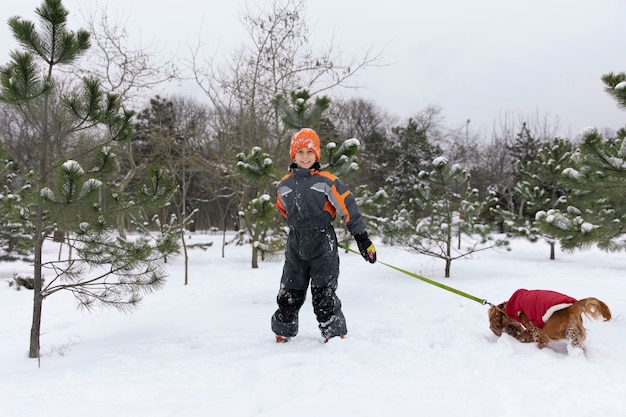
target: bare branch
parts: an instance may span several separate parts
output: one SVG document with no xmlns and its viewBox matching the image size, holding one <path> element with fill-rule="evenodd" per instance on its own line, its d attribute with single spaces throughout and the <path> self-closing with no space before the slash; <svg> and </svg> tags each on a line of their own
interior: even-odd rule
<svg viewBox="0 0 626 417">
<path fill-rule="evenodd" d="M 131 36 L 127 30 L 128 19 L 122 15 L 112 20 L 108 14 L 108 9 L 105 5 L 101 10 L 88 12 L 83 16 L 92 35 L 93 49 L 86 61 L 73 66 L 71 71 L 82 76 L 91 76 L 101 80 L 110 91 L 119 95 L 125 103 L 133 103 L 144 102 L 147 94 L 151 96 L 166 88 L 167 84 L 180 78 L 180 71 L 176 65 L 177 60 L 164 58 L 162 49 L 155 43 L 151 43 L 146 46 L 142 45 L 131 45 Z"/>
</svg>

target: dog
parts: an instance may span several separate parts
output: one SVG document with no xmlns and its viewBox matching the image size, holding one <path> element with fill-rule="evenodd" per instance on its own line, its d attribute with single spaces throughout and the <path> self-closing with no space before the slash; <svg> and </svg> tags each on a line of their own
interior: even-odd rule
<svg viewBox="0 0 626 417">
<path fill-rule="evenodd" d="M 492 305 L 488 312 L 490 328 L 494 334 L 498 337 L 505 333 L 524 343 L 536 343 L 539 348 L 543 348 L 553 341 L 565 341 L 575 347 L 584 348 L 584 343 L 586 339 L 586 330 L 583 324 L 583 316 L 608 321 L 612 318 L 609 307 L 602 301 L 593 297 L 577 300 L 567 295 L 548 290 L 533 290 L 519 289 L 512 294 L 509 300 L 496 306 Z"/>
</svg>

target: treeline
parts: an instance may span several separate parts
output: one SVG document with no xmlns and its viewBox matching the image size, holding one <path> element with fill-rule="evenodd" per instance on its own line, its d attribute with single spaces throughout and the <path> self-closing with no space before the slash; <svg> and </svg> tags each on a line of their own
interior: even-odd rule
<svg viewBox="0 0 626 417">
<path fill-rule="evenodd" d="M 116 156 L 120 177 L 114 182 L 118 195 L 134 195 L 148 180 L 149 168 L 158 167 L 178 189 L 167 207 L 160 210 L 161 222 L 170 217 L 188 218 L 191 230 L 241 230 L 240 242 L 254 243 L 253 248 L 265 248 L 269 252 L 281 245 L 273 232 L 254 231 L 268 207 L 250 207 L 260 196 L 273 193 L 272 186 L 287 168 L 290 134 L 303 126 L 316 128 L 326 148 L 326 168 L 338 173 L 358 193 L 364 205 L 371 203 L 370 217 L 383 238 L 416 251 L 449 259 L 455 257 L 447 248 L 442 255 L 423 242 L 442 240 L 431 231 L 420 236 L 425 223 L 449 228 L 442 235 L 457 237 L 457 251 L 462 236 L 478 232 L 469 225 L 472 215 L 498 232 L 557 241 L 568 249 L 591 243 L 616 249 L 617 221 L 610 218 L 612 234 L 596 220 L 584 223 L 595 226 L 582 237 L 549 229 L 538 225 L 554 219 L 554 213 L 537 220 L 537 213 L 572 210 L 576 205 L 567 199 L 574 188 L 573 179 L 562 174 L 576 169 L 571 154 L 578 156 L 582 150 L 608 153 L 623 140 L 623 128 L 597 140 L 603 147 L 578 148 L 600 132 L 573 138 L 556 138 L 557 125 L 538 115 L 509 116 L 490 132 L 471 131 L 469 119 L 463 126 L 446 126 L 443 108 L 431 107 L 419 110 L 407 120 L 399 120 L 371 100 L 338 98 L 323 94 L 344 85 L 359 70 L 377 63 L 378 57 L 365 56 L 347 63 L 338 62 L 331 45 L 327 51 L 312 51 L 308 44 L 303 1 L 277 2 L 272 9 L 242 19 L 252 41 L 234 52 L 229 64 L 199 66 L 200 57 L 193 56 L 194 73 L 208 100 L 202 102 L 186 96 L 154 96 L 142 107 L 129 91 L 153 88 L 152 82 L 140 81 L 142 75 L 161 82 L 176 76 L 157 65 L 121 69 L 117 61 L 149 61 L 135 51 L 116 50 L 117 56 L 105 46 L 123 41 L 111 29 L 91 22 L 78 58 L 66 61 L 59 53 L 58 61 L 42 56 L 56 68 L 71 67 L 45 80 L 55 85 L 45 103 L 52 126 L 41 133 L 42 123 L 8 95 L 12 76 L 5 65 L 5 92 L 0 117 L 2 128 L 0 140 L 8 159 L 23 171 L 37 170 L 45 187 L 60 181 L 52 168 L 67 160 L 86 161 L 105 143 Z M 621 104 L 623 73 L 603 76 L 607 91 Z M 21 45 L 39 54 L 42 50 L 22 33 L 17 20 L 10 25 Z M 457 207 L 445 202 L 445 212 L 429 207 L 440 192 L 457 199 Z M 120 213 L 116 226 L 121 233 L 134 226 Z M 63 6 L 60 1 L 44 1 L 40 14 Z M 358 147 L 344 149 L 339 146 L 352 137 L 358 139 Z M 94 107 L 107 93 L 111 96 L 102 109 Z M 53 114 L 67 105 L 72 117 Z M 118 83 L 103 75 L 119 72 Z M 95 49 L 86 39 L 89 35 L 97 40 Z M 100 72 L 92 66 L 100 58 Z M 83 59 L 88 53 L 96 56 L 89 61 Z"/>
</svg>

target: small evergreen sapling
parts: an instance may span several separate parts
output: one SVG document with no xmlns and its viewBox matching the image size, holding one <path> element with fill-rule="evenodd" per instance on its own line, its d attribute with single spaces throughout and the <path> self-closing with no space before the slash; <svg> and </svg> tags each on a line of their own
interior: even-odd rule
<svg viewBox="0 0 626 417">
<path fill-rule="evenodd" d="M 445 262 L 444 273 L 446 277 L 450 277 L 451 264 L 453 260 L 468 256 L 476 252 L 507 244 L 506 239 L 494 239 L 490 225 L 482 220 L 480 215 L 484 210 L 485 202 L 479 199 L 478 191 L 469 186 L 469 175 L 459 164 L 450 164 L 446 157 L 438 157 L 433 160 L 430 170 L 418 173 L 418 179 L 407 198 L 408 204 L 403 204 L 392 211 L 392 216 L 384 222 L 386 241 L 403 246 L 410 251 L 441 259 Z"/>
</svg>

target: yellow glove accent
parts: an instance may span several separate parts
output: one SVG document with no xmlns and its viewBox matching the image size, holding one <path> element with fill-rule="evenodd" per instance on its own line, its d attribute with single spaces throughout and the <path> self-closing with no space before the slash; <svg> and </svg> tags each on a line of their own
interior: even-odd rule
<svg viewBox="0 0 626 417">
<path fill-rule="evenodd" d="M 371 263 L 375 263 L 376 261 L 377 256 L 376 255 L 376 249 L 373 243 L 371 244 L 370 244 L 366 250 L 369 258 L 368 261 Z"/>
</svg>

